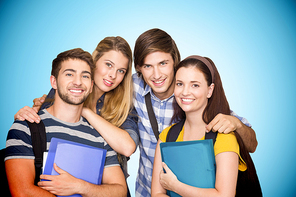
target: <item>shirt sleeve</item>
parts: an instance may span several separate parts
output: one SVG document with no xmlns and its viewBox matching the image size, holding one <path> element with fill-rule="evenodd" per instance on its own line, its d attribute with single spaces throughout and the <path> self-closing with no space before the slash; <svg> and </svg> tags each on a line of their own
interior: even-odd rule
<svg viewBox="0 0 296 197">
<path fill-rule="evenodd" d="M 253 127 L 252 126 L 248 121 L 246 118 L 238 116 L 235 112 L 231 110 L 231 115 L 236 117 L 237 118 L 244 124 L 249 127 Z"/>
<path fill-rule="evenodd" d="M 233 132 L 232 133 L 226 134 L 218 133 L 214 147 L 215 156 L 219 154 L 219 153 L 228 152 L 233 152 L 237 153 L 240 159 L 239 165 L 239 169 L 240 171 L 244 171 L 248 168 L 247 167 L 240 155 L 239 145 L 235 136 Z"/>
<path fill-rule="evenodd" d="M 131 137 L 135 143 L 137 147 L 139 143 L 139 137 L 138 122 L 138 118 L 137 113 L 134 107 L 133 109 L 125 121 L 121 126 L 121 128 L 128 132 Z"/>
<path fill-rule="evenodd" d="M 5 161 L 9 159 L 16 159 L 20 158 L 25 159 L 35 159 L 32 146 L 31 134 L 28 126 L 26 121 L 22 121 L 16 120 L 11 127 L 8 133 L 7 137 L 5 155 Z"/>
<path fill-rule="evenodd" d="M 105 149 L 107 150 L 106 156 L 105 163 L 104 167 L 119 166 L 119 162 L 118 159 L 117 154 L 106 142 L 104 148 Z"/>
</svg>

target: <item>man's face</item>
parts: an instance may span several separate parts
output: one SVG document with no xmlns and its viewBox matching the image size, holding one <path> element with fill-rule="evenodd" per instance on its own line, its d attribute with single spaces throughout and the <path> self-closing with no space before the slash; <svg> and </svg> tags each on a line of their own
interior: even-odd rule
<svg viewBox="0 0 296 197">
<path fill-rule="evenodd" d="M 144 80 L 152 89 L 154 94 L 161 100 L 165 99 L 169 97 L 173 94 L 174 88 L 173 81 L 174 83 L 174 62 L 172 57 L 171 54 L 163 52 L 153 52 L 146 56 L 142 67 L 137 66 L 137 70 L 141 72 Z"/>
<path fill-rule="evenodd" d="M 53 88 L 57 89 L 57 93 L 56 99 L 60 99 L 65 102 L 72 105 L 79 105 L 83 103 L 91 92 L 93 83 L 91 79 L 91 70 L 89 65 L 85 62 L 81 60 L 75 59 L 70 59 L 62 62 L 60 71 L 57 79 L 51 75 L 51 80 Z"/>
</svg>

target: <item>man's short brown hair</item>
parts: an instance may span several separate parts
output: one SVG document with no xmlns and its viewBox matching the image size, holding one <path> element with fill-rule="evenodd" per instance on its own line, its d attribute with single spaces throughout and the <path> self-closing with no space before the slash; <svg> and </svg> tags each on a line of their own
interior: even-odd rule
<svg viewBox="0 0 296 197">
<path fill-rule="evenodd" d="M 140 35 L 136 41 L 134 51 L 134 65 L 136 69 L 136 66 L 143 66 L 146 56 L 154 52 L 161 52 L 170 53 L 173 59 L 174 63 L 174 68 L 177 66 L 180 61 L 180 54 L 176 44 L 169 34 L 168 34 L 164 31 L 160 29 L 155 28 L 147 31 Z M 138 75 L 140 75 L 139 71 L 137 71 Z"/>
<path fill-rule="evenodd" d="M 93 79 L 94 72 L 94 68 L 95 68 L 91 54 L 89 52 L 85 51 L 80 48 L 75 48 L 61 53 L 53 60 L 52 64 L 52 68 L 51 75 L 52 75 L 57 79 L 59 72 L 60 71 L 62 62 L 63 62 L 70 59 L 76 59 L 81 60 L 85 62 L 90 66 L 91 74 L 91 78 Z"/>
</svg>

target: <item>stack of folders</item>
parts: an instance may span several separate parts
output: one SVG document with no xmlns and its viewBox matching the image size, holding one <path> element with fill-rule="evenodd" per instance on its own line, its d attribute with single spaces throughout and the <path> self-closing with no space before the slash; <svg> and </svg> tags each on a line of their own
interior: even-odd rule
<svg viewBox="0 0 296 197">
<path fill-rule="evenodd" d="M 53 165 L 54 163 L 63 170 L 75 177 L 97 185 L 101 183 L 104 166 L 106 155 L 106 150 L 74 142 L 56 138 L 52 138 L 51 141 L 43 173 L 49 175 L 58 175 L 58 173 L 54 170 Z M 77 197 L 82 195 L 76 194 L 71 196 Z"/>
<path fill-rule="evenodd" d="M 215 188 L 215 177 L 216 171 L 214 150 L 213 147 L 213 143 L 211 139 L 207 140 L 188 141 L 178 142 L 171 142 L 161 143 L 160 146 L 162 159 L 177 177 L 180 182 L 196 187 L 203 188 Z M 168 190 L 167 194 L 172 197 L 180 197 L 180 195 Z"/>
</svg>

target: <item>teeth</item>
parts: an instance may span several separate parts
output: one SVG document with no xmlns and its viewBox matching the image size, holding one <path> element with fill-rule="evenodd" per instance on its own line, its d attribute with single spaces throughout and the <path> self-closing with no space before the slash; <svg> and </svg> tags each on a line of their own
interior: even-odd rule
<svg viewBox="0 0 296 197">
<path fill-rule="evenodd" d="M 70 92 L 79 93 L 83 92 L 81 91 L 83 90 L 70 90 Z"/>
<path fill-rule="evenodd" d="M 154 81 L 154 83 L 159 84 L 163 82 L 164 80 L 160 81 Z"/>
<path fill-rule="evenodd" d="M 186 102 L 190 102 L 194 100 L 192 99 L 182 99 L 182 101 Z"/>
<path fill-rule="evenodd" d="M 107 82 L 105 83 L 112 84 L 112 82 L 105 80 L 103 81 Z"/>
</svg>

